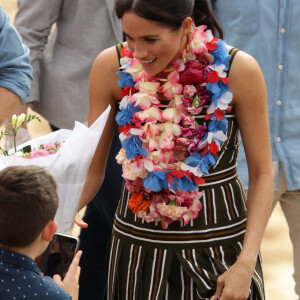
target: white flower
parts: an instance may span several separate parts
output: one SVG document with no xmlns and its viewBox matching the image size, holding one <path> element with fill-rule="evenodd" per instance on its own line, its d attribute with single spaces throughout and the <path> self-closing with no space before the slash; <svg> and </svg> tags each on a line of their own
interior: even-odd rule
<svg viewBox="0 0 300 300">
<path fill-rule="evenodd" d="M 218 72 L 218 76 L 221 78 L 225 78 L 227 77 L 227 73 L 224 71 L 226 67 L 224 64 L 220 64 L 222 65 L 215 65 L 209 66 L 209 69 L 213 71 L 217 71 Z"/>
<path fill-rule="evenodd" d="M 17 121 L 17 117 L 15 113 L 12 117 L 12 126 L 14 129 Z"/>
<path fill-rule="evenodd" d="M 184 171 L 188 171 L 198 177 L 202 177 L 203 174 L 202 173 L 200 169 L 200 164 L 195 167 L 190 166 L 183 163 L 182 165 L 181 163 L 181 169 Z"/>
<path fill-rule="evenodd" d="M 131 62 L 132 62 L 132 58 L 126 57 L 122 57 L 120 61 L 121 66 L 122 66 L 121 68 L 122 70 L 130 68 Z"/>
<path fill-rule="evenodd" d="M 24 122 L 26 118 L 26 114 L 24 113 L 20 114 L 22 115 L 17 116 L 14 114 L 12 118 L 12 127 L 16 130 L 18 130 L 19 127 L 23 125 L 23 121 Z"/>
<path fill-rule="evenodd" d="M 124 96 L 120 102 L 119 106 L 120 110 L 123 108 L 125 109 L 128 105 L 129 101 L 129 97 L 130 98 L 127 94 L 126 96 Z"/>
<path fill-rule="evenodd" d="M 216 108 L 213 102 L 212 103 L 209 107 L 207 111 L 208 114 L 212 114 L 218 108 L 222 110 L 226 110 L 231 102 L 233 98 L 233 96 L 232 92 L 228 91 L 227 91 L 218 99 L 218 103 Z"/>
</svg>

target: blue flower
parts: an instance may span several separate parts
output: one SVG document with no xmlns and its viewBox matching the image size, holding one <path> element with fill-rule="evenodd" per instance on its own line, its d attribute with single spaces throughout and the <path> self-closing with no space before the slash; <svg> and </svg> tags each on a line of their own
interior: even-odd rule
<svg viewBox="0 0 300 300">
<path fill-rule="evenodd" d="M 179 178 L 175 177 L 176 176 L 171 176 L 172 178 L 172 183 L 170 187 L 170 189 L 174 191 L 178 189 L 179 183 Z"/>
<path fill-rule="evenodd" d="M 190 166 L 193 167 L 198 167 L 198 165 L 202 173 L 208 174 L 208 167 L 209 167 L 203 159 L 201 155 L 196 152 L 194 152 L 185 160 L 185 164 Z M 207 137 L 207 134 L 206 135 Z"/>
<path fill-rule="evenodd" d="M 147 157 L 147 151 L 146 149 L 142 147 L 142 143 L 140 139 L 136 136 L 134 135 L 122 141 L 122 148 L 126 149 L 125 150 L 126 157 L 127 159 L 131 159 L 136 157 L 141 154 L 142 156 Z"/>
<path fill-rule="evenodd" d="M 228 50 L 224 41 L 219 39 L 217 43 L 217 48 L 210 53 L 214 56 L 214 64 L 218 65 L 225 64 L 227 71 L 229 67 L 229 63 L 230 55 L 228 54 Z"/>
<path fill-rule="evenodd" d="M 202 158 L 200 154 L 199 156 L 199 154 L 195 152 L 193 153 L 185 160 L 185 164 L 190 166 L 193 167 L 198 167 L 196 166 L 200 165 L 201 160 Z"/>
<path fill-rule="evenodd" d="M 185 174 L 183 177 L 179 179 L 179 185 L 182 191 L 193 191 L 197 189 L 198 185 L 194 182 L 189 179 Z"/>
<path fill-rule="evenodd" d="M 159 192 L 163 189 L 168 189 L 168 181 L 166 177 L 166 173 L 168 173 L 171 171 L 164 171 L 166 172 L 161 171 L 157 170 L 159 171 L 152 172 L 151 171 L 145 179 L 144 177 L 144 184 L 145 188 L 150 189 L 155 192 Z"/>
<path fill-rule="evenodd" d="M 207 83 L 206 88 L 208 90 L 211 92 L 212 100 L 215 106 L 216 107 L 217 107 L 219 98 L 226 92 L 229 90 L 228 87 L 228 85 L 225 85 L 220 79 L 217 83 L 213 82 L 211 82 Z"/>
<path fill-rule="evenodd" d="M 205 167 L 206 165 L 207 171 L 210 165 L 214 166 L 216 162 L 216 161 L 218 158 L 218 156 L 213 155 L 210 151 L 206 151 L 208 152 L 204 155 L 203 156 L 203 163 Z"/>
<path fill-rule="evenodd" d="M 116 73 L 119 75 L 118 87 L 119 85 L 121 88 L 125 88 L 127 86 L 133 87 L 136 84 L 133 79 L 132 75 L 126 72 L 120 71 Z"/>
<path fill-rule="evenodd" d="M 224 116 L 223 120 L 217 121 L 215 115 L 213 115 L 208 125 L 208 132 L 212 132 L 221 131 L 226 132 L 228 131 L 227 124 L 228 126 L 228 121 L 226 117 Z M 206 138 L 204 137 L 202 140 L 203 140 Z"/>
<path fill-rule="evenodd" d="M 133 113 L 142 110 L 137 106 L 138 107 L 134 107 L 134 103 L 130 104 L 128 104 L 126 108 L 122 108 L 121 111 L 118 112 L 116 116 L 116 122 L 120 125 L 124 125 L 131 122 L 133 114 Z"/>
</svg>

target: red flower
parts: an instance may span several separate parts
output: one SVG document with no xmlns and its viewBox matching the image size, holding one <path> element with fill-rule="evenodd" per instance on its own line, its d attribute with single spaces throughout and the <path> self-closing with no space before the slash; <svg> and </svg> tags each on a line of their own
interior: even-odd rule
<svg viewBox="0 0 300 300">
<path fill-rule="evenodd" d="M 125 47 L 122 48 L 121 52 L 121 56 L 124 57 L 129 57 L 133 58 L 133 52 L 127 49 L 126 45 Z"/>
<path fill-rule="evenodd" d="M 214 113 L 216 117 L 217 121 L 220 121 L 224 118 L 225 112 L 219 108 L 217 108 Z"/>
<path fill-rule="evenodd" d="M 207 66 L 204 66 L 200 63 L 196 61 L 189 61 L 185 64 L 186 68 L 184 71 L 180 73 L 180 77 L 178 83 L 183 85 L 183 86 L 187 85 L 196 84 L 201 84 L 207 82 L 209 72 L 210 72 Z"/>
<path fill-rule="evenodd" d="M 126 86 L 126 87 L 122 89 L 121 95 L 121 99 L 122 98 L 129 95 L 130 93 L 130 89 L 131 91 L 131 93 L 132 95 L 136 93 L 136 89 L 133 87 Z"/>
<path fill-rule="evenodd" d="M 216 71 L 212 71 L 211 73 L 210 71 L 208 78 L 208 82 L 213 82 L 217 83 L 219 79 L 218 72 Z"/>
<path fill-rule="evenodd" d="M 212 38 L 214 39 L 206 44 L 208 45 L 206 45 L 208 50 L 212 51 L 216 49 L 217 47 L 217 43 L 219 39 L 217 38 Z"/>
<path fill-rule="evenodd" d="M 219 146 L 216 143 L 212 142 L 211 143 L 206 145 L 206 146 L 202 152 L 201 155 L 205 155 L 208 151 L 212 154 L 214 155 L 218 155 L 217 154 L 219 150 Z"/>
</svg>

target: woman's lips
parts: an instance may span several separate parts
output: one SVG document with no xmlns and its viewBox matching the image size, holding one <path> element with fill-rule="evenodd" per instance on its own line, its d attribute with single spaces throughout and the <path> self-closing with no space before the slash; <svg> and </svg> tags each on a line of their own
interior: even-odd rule
<svg viewBox="0 0 300 300">
<path fill-rule="evenodd" d="M 154 63 L 157 59 L 157 57 L 153 58 L 155 59 L 149 60 L 140 60 L 140 62 L 144 65 L 148 66 Z"/>
</svg>

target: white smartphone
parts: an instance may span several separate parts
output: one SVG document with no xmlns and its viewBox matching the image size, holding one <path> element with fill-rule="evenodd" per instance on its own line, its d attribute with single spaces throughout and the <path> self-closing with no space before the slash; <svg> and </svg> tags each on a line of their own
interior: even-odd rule
<svg viewBox="0 0 300 300">
<path fill-rule="evenodd" d="M 63 278 L 64 278 L 75 255 L 79 245 L 79 239 L 73 236 L 64 234 L 56 233 L 53 237 L 47 248 L 43 253 L 40 268 L 46 277 L 47 276 L 53 277 L 53 275 L 58 274 Z"/>
</svg>

